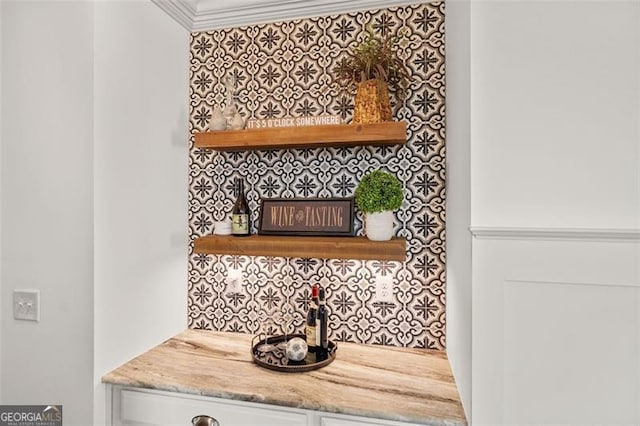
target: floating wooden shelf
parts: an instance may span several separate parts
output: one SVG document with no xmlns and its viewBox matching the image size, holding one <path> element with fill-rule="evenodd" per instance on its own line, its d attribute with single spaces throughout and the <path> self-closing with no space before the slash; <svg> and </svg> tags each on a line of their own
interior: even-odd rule
<svg viewBox="0 0 640 426">
<path fill-rule="evenodd" d="M 261 150 L 349 146 L 405 144 L 406 138 L 406 125 L 405 121 L 368 124 L 330 125 L 284 127 L 220 131 L 198 132 L 194 134 L 196 147 L 213 149 L 220 151 Z"/>
<path fill-rule="evenodd" d="M 371 241 L 364 237 L 277 236 L 265 235 L 254 235 L 247 237 L 209 235 L 194 239 L 194 253 L 260 256 L 335 259 L 381 260 L 398 261 L 404 261 L 406 257 L 406 241 L 401 238 L 394 238 L 389 241 Z"/>
</svg>

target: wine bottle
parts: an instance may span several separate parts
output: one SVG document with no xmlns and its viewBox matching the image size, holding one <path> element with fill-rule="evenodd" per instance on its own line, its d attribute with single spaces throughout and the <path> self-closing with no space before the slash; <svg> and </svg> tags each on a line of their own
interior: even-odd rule
<svg viewBox="0 0 640 426">
<path fill-rule="evenodd" d="M 319 338 L 317 350 L 317 355 L 323 358 L 326 358 L 328 351 L 328 316 L 325 301 L 325 293 L 324 288 L 320 287 L 319 286 L 318 295 L 317 326 L 318 327 L 317 334 Z"/>
<path fill-rule="evenodd" d="M 232 235 L 237 236 L 250 236 L 250 213 L 244 193 L 244 181 L 241 179 L 236 179 L 236 183 L 237 197 L 232 210 Z"/>
<path fill-rule="evenodd" d="M 310 353 L 315 353 L 318 345 L 319 339 L 317 332 L 317 319 L 318 297 L 318 286 L 313 284 L 312 289 L 312 296 L 307 315 L 305 330 L 307 346 Z"/>
</svg>

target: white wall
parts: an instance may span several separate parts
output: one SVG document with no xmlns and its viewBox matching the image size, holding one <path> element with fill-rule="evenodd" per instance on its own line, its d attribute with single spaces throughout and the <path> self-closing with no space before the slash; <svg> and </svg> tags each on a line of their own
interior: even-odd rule
<svg viewBox="0 0 640 426">
<path fill-rule="evenodd" d="M 569 2 L 561 1 L 534 2 L 483 1 L 471 3 L 471 224 L 476 233 L 472 246 L 472 320 L 472 419 L 475 424 L 640 424 L 640 315 L 640 85 L 640 2 L 610 1 Z"/>
<path fill-rule="evenodd" d="M 94 416 L 95 424 L 104 422 L 104 386 L 100 384 L 100 376 L 187 327 L 187 262 L 188 90 L 189 33 L 149 2 L 97 2 L 95 18 L 95 150 L 95 351 L 94 384 L 96 391 Z"/>
<path fill-rule="evenodd" d="M 107 371 L 186 327 L 187 247 L 188 33 L 149 2 L 0 2 L 2 89 L 0 189 L 2 316 L 0 361 L 2 404 L 63 404 L 65 425 L 103 424 L 105 390 L 98 380 Z M 41 291 L 41 322 L 19 322 L 12 319 L 11 294 L 14 288 L 34 287 Z"/>
<path fill-rule="evenodd" d="M 467 417 L 471 416 L 471 344 L 472 334 L 471 311 L 471 235 L 469 231 L 470 221 L 470 98 L 470 0 L 453 0 L 446 3 L 446 70 L 447 92 L 446 96 L 447 194 L 446 201 L 447 225 L 447 352 L 450 363 Z"/>
<path fill-rule="evenodd" d="M 476 226 L 525 226 L 591 228 L 640 228 L 639 158 L 640 48 L 639 1 L 574 1 L 485 1 L 473 2 L 471 24 L 472 138 L 472 223 Z"/>
<path fill-rule="evenodd" d="M 92 99 L 93 67 L 92 61 L 93 37 L 92 24 L 93 4 L 89 2 L 23 2 L 3 1 L 2 6 L 2 189 L 2 395 L 4 404 L 64 404 L 65 424 L 85 424 L 92 414 L 93 288 L 92 167 L 93 103 Z M 41 310 L 39 323 L 13 320 L 11 304 L 13 288 L 35 288 L 40 290 Z"/>
<path fill-rule="evenodd" d="M 0 188 L 2 188 L 2 31 L 2 2 L 0 2 Z M 2 198 L 0 195 L 0 307 L 2 307 L 2 254 Z M 2 318 L 0 314 L 0 377 L 2 377 Z M 0 404 L 3 404 L 2 391 L 2 387 L 0 382 Z"/>
</svg>

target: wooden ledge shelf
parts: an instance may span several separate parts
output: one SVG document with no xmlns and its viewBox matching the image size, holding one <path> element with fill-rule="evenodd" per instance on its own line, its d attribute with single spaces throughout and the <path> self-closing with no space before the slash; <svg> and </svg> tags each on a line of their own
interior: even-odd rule
<svg viewBox="0 0 640 426">
<path fill-rule="evenodd" d="M 259 150 L 351 146 L 376 145 L 391 145 L 404 144 L 406 140 L 406 125 L 405 121 L 367 124 L 329 125 L 286 127 L 219 131 L 200 132 L 194 133 L 195 147 L 226 151 Z"/>
<path fill-rule="evenodd" d="M 194 252 L 206 254 L 286 257 L 307 258 L 338 259 L 405 261 L 406 255 L 406 241 L 402 238 L 394 238 L 389 241 L 371 241 L 364 237 L 330 237 L 308 236 L 285 236 L 255 235 L 244 237 L 210 235 L 194 239 Z"/>
</svg>

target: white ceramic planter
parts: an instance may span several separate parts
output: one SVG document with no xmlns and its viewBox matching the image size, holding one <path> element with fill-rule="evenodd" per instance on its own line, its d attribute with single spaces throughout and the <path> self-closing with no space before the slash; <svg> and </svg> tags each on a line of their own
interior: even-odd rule
<svg viewBox="0 0 640 426">
<path fill-rule="evenodd" d="M 386 241 L 391 239 L 393 235 L 393 224 L 394 216 L 392 211 L 382 211 L 384 212 L 368 213 L 365 214 L 365 234 L 367 238 L 373 241 Z"/>
</svg>

